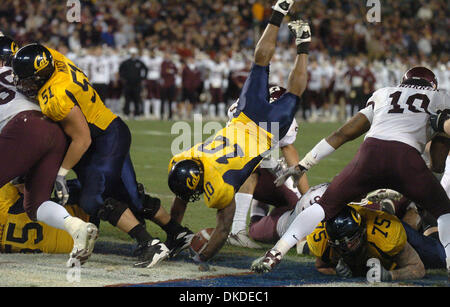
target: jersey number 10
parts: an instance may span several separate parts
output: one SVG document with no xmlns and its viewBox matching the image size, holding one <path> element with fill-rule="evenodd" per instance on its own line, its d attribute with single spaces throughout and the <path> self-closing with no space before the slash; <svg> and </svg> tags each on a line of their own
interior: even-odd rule
<svg viewBox="0 0 450 307">
<path fill-rule="evenodd" d="M 417 93 L 408 97 L 406 101 L 406 105 L 408 106 L 408 110 L 411 112 L 416 113 L 420 113 L 424 112 L 428 114 L 430 114 L 427 109 L 430 102 L 430 99 L 424 94 Z M 388 97 L 392 99 L 391 102 L 392 108 L 387 112 L 390 113 L 395 113 L 399 114 L 404 113 L 404 110 L 399 103 L 400 98 L 402 94 L 402 92 L 401 91 L 397 91 L 395 92 Z M 417 109 L 413 103 L 417 100 L 421 101 L 420 108 L 421 109 Z"/>
</svg>

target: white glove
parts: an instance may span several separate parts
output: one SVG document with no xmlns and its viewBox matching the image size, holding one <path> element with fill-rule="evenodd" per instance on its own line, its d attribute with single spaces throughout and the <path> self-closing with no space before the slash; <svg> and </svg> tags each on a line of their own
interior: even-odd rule
<svg viewBox="0 0 450 307">
<path fill-rule="evenodd" d="M 351 278 L 353 274 L 349 266 L 345 263 L 343 259 L 339 259 L 338 263 L 336 266 L 335 271 L 336 269 L 336 274 L 340 277 L 347 278 Z"/>
<path fill-rule="evenodd" d="M 368 258 L 366 265 L 370 268 L 366 275 L 368 282 L 373 283 L 377 282 L 381 282 L 392 281 L 392 277 L 391 273 L 382 266 L 379 259 L 377 258 L 370 258 L 369 260 Z"/>
</svg>

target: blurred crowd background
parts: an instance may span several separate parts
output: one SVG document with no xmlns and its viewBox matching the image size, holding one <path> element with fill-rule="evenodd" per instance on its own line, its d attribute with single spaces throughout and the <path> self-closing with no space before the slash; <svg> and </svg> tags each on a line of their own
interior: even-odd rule
<svg viewBox="0 0 450 307">
<path fill-rule="evenodd" d="M 196 112 L 211 118 L 225 119 L 227 107 L 237 99 L 250 67 L 255 45 L 267 23 L 274 0 L 168 0 L 150 1 L 101 0 L 81 1 L 81 22 L 67 22 L 68 2 L 59 0 L 3 0 L 0 9 L 0 31 L 11 36 L 21 44 L 40 42 L 65 54 L 86 73 L 104 101 L 113 111 L 125 116 L 148 119 L 188 119 Z M 420 64 L 430 68 L 437 74 L 440 90 L 450 90 L 450 42 L 449 38 L 450 20 L 448 0 L 411 0 L 379 1 L 381 5 L 380 22 L 368 22 L 366 16 L 375 1 L 355 0 L 325 0 L 298 1 L 280 29 L 277 51 L 271 65 L 270 83 L 284 86 L 295 56 L 295 45 L 287 27 L 287 20 L 300 18 L 310 21 L 313 37 L 310 54 L 308 87 L 298 116 L 308 121 L 343 121 L 363 106 L 374 90 L 385 86 L 398 84 L 403 74 L 409 67 Z"/>
</svg>

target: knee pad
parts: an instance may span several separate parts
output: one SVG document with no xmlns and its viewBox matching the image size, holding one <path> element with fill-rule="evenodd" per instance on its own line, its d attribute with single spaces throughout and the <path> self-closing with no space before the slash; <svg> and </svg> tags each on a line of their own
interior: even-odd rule
<svg viewBox="0 0 450 307">
<path fill-rule="evenodd" d="M 126 209 L 128 209 L 128 205 L 112 198 L 107 198 L 104 203 L 99 209 L 97 213 L 97 217 L 101 219 L 101 220 L 108 221 L 111 225 L 116 226 L 120 218 Z"/>
<path fill-rule="evenodd" d="M 161 207 L 161 202 L 159 198 L 154 198 L 147 194 L 144 194 L 143 199 L 143 209 L 141 213 L 142 216 L 146 219 L 152 220 Z"/>
</svg>

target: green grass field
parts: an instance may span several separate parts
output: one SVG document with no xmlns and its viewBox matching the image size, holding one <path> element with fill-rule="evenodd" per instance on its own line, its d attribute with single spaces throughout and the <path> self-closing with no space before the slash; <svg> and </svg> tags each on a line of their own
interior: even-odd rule
<svg viewBox="0 0 450 307">
<path fill-rule="evenodd" d="M 167 178 L 168 164 L 172 156 L 171 151 L 171 141 L 179 135 L 171 133 L 171 127 L 176 122 L 158 121 L 127 121 L 133 136 L 131 153 L 138 181 L 144 184 L 148 192 L 161 198 L 164 208 L 169 212 L 173 196 L 167 185 Z M 344 146 L 329 157 L 325 159 L 308 173 L 308 178 L 311 186 L 331 180 L 353 157 L 362 139 L 344 145 Z M 340 126 L 342 124 L 320 123 L 300 123 L 299 133 L 295 145 L 301 156 L 311 149 L 316 143 Z M 207 227 L 215 227 L 215 216 L 216 210 L 207 208 L 202 200 L 196 203 L 189 204 L 183 223 L 195 232 Z M 101 239 L 110 240 L 132 240 L 125 234 L 106 223 L 101 224 Z M 151 234 L 164 240 L 166 234 L 155 224 L 147 222 L 147 228 Z M 223 251 L 229 251 L 247 253 L 253 253 L 250 249 L 238 248 L 225 245 Z M 202 139 L 204 140 L 210 135 L 204 135 Z"/>
</svg>

